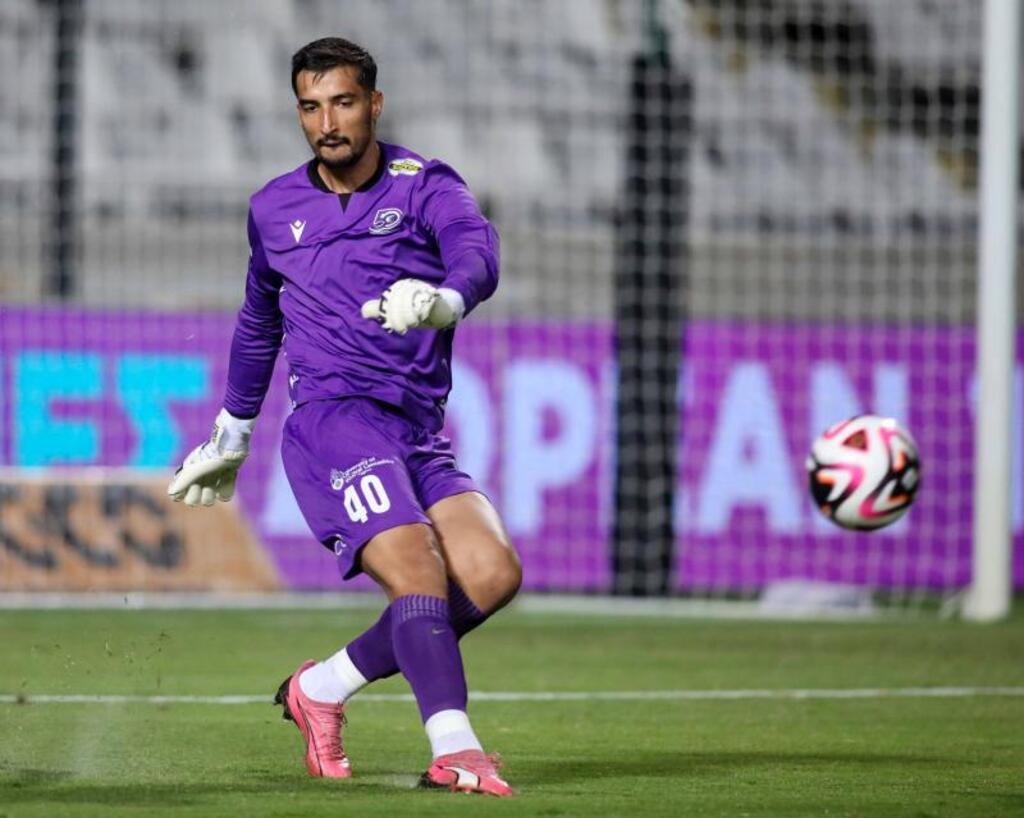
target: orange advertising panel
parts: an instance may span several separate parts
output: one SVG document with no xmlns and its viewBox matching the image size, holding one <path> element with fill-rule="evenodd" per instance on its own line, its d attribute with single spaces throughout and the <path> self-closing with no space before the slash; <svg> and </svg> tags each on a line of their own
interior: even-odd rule
<svg viewBox="0 0 1024 818">
<path fill-rule="evenodd" d="M 202 591 L 253 591 L 278 589 L 281 583 L 270 560 L 241 515 L 237 503 L 220 503 L 208 508 L 191 508 L 172 502 L 166 494 L 166 480 L 145 472 L 99 469 L 41 471 L 15 469 L 0 471 L 0 591 Z"/>
</svg>

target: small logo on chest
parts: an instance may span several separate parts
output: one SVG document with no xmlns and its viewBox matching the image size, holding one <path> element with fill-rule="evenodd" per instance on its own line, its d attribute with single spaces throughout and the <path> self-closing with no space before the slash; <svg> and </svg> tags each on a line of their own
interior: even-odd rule
<svg viewBox="0 0 1024 818">
<path fill-rule="evenodd" d="M 306 225 L 306 221 L 300 220 L 295 220 L 289 225 L 295 241 L 297 244 L 301 238 Z"/>
<path fill-rule="evenodd" d="M 385 208 L 377 211 L 369 230 L 370 234 L 379 235 L 387 234 L 397 230 L 403 220 L 404 214 L 400 209 L 396 208 Z"/>
</svg>

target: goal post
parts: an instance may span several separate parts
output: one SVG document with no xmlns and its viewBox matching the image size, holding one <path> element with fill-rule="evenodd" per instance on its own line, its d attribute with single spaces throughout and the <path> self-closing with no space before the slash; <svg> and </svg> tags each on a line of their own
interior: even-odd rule
<svg viewBox="0 0 1024 818">
<path fill-rule="evenodd" d="M 1019 0 L 985 0 L 982 51 L 983 55 L 979 254 L 977 322 L 977 397 L 974 493 L 973 574 L 963 613 L 968 620 L 989 621 L 1006 617 L 1010 608 L 1012 584 L 1011 481 L 1012 402 L 1014 375 L 1017 245 L 1017 193 L 1019 166 L 1020 8 Z"/>
</svg>

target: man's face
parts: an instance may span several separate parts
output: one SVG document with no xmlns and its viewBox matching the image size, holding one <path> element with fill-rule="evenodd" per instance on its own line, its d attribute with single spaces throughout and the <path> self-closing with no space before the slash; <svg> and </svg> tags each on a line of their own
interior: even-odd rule
<svg viewBox="0 0 1024 818">
<path fill-rule="evenodd" d="M 318 159 L 330 170 L 343 171 L 355 165 L 365 153 L 374 140 L 376 121 L 381 111 L 384 96 L 378 91 L 366 91 L 357 81 L 358 69 L 352 65 L 332 69 L 317 77 L 312 71 L 301 71 L 296 78 L 299 120 L 307 140 Z"/>
</svg>

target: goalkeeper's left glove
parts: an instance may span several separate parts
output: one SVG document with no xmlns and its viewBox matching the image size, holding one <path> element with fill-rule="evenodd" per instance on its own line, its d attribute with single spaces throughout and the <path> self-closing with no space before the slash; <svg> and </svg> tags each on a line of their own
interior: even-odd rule
<svg viewBox="0 0 1024 818">
<path fill-rule="evenodd" d="M 455 324 L 463 315 L 465 308 L 461 294 L 450 288 L 437 288 L 426 282 L 412 278 L 399 280 L 383 292 L 380 298 L 364 302 L 361 311 L 364 318 L 378 321 L 385 330 L 403 335 L 411 328 L 447 329 Z"/>
<path fill-rule="evenodd" d="M 177 471 L 167 490 L 176 502 L 183 500 L 188 506 L 212 506 L 217 498 L 225 502 L 231 499 L 234 493 L 237 472 L 247 456 L 255 419 L 239 419 L 222 409 L 218 415 L 210 438 L 191 452 Z"/>
</svg>

